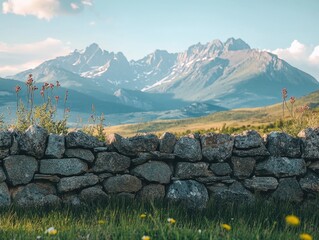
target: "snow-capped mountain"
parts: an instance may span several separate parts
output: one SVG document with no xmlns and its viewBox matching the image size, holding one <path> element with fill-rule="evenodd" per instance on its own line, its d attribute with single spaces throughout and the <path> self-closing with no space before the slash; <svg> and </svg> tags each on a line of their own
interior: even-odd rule
<svg viewBox="0 0 319 240">
<path fill-rule="evenodd" d="M 27 70 L 10 78 L 24 81 L 28 73 L 32 73 L 38 82 L 54 82 L 58 79 L 65 86 L 95 97 L 101 99 L 106 98 L 132 106 L 136 105 L 145 110 L 157 108 L 155 102 L 160 106 L 175 99 L 188 105 L 194 102 L 204 102 L 210 104 L 218 104 L 227 108 L 261 106 L 274 103 L 281 100 L 280 92 L 283 87 L 287 88 L 290 93 L 298 97 L 319 89 L 319 84 L 313 77 L 290 65 L 269 52 L 253 49 L 241 39 L 230 38 L 226 41 L 214 40 L 205 44 L 199 43 L 189 47 L 186 51 L 178 53 L 169 53 L 164 50 L 157 50 L 141 59 L 128 61 L 122 52 L 116 53 L 103 50 L 95 43 L 90 45 L 84 50 L 76 50 L 68 55 L 44 62 L 34 69 Z M 149 99 L 164 93 L 169 94 L 169 98 L 164 97 L 167 101 L 154 101 Z"/>
</svg>

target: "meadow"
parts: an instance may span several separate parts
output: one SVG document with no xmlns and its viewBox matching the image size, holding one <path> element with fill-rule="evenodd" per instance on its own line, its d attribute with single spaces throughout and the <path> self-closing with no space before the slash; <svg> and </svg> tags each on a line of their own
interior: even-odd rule
<svg viewBox="0 0 319 240">
<path fill-rule="evenodd" d="M 180 205 L 159 202 L 153 203 L 146 203 L 135 201 L 112 199 L 107 204 L 99 205 L 83 206 L 79 208 L 72 208 L 64 207 L 53 209 L 17 209 L 13 207 L 9 209 L 2 209 L 0 213 L 0 238 L 4 240 L 9 239 L 21 240 L 36 239 L 59 239 L 63 240 L 72 239 L 94 240 L 113 239 L 140 239 L 144 240 L 157 239 L 202 239 L 219 240 L 223 239 L 242 240 L 289 240 L 299 239 L 304 240 L 319 239 L 319 218 L 318 199 L 310 204 L 304 204 L 278 203 L 259 201 L 250 206 L 244 206 L 237 203 L 220 205 L 210 201 L 207 208 L 203 210 L 187 210 L 184 206 Z M 286 219 L 288 215 L 293 215 L 292 220 Z"/>
</svg>

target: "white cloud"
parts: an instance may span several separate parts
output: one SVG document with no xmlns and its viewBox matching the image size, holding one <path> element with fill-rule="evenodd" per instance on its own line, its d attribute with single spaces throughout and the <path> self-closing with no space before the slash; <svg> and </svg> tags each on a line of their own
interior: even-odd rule
<svg viewBox="0 0 319 240">
<path fill-rule="evenodd" d="M 73 1 L 67 0 L 7 0 L 2 3 L 2 12 L 5 14 L 11 13 L 24 16 L 31 15 L 35 16 L 40 19 L 44 19 L 49 20 L 56 16 L 60 15 L 64 15 L 77 13 L 83 10 L 85 6 L 92 6 L 93 4 L 92 0 L 71 0 Z"/>
<path fill-rule="evenodd" d="M 299 42 L 298 40 L 294 40 L 288 48 L 279 48 L 272 51 L 269 52 L 271 52 L 277 55 L 278 55 L 278 57 L 283 59 L 292 65 L 310 74 L 316 78 L 319 82 L 319 45 L 314 47 L 315 46 L 308 46 Z"/>
<path fill-rule="evenodd" d="M 0 76 L 4 77 L 10 75 L 12 75 L 21 71 L 36 67 L 43 62 L 49 59 L 55 58 L 55 57 L 68 54 L 71 51 L 69 47 L 61 41 L 57 39 L 52 38 L 48 38 L 39 42 L 20 44 L 9 44 L 0 42 Z"/>
</svg>

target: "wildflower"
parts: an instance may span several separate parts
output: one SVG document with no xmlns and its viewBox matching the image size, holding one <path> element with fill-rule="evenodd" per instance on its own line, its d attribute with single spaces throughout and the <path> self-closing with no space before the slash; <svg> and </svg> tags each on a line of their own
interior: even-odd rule
<svg viewBox="0 0 319 240">
<path fill-rule="evenodd" d="M 33 86 L 33 88 L 32 88 L 34 91 L 39 89 L 38 88 L 37 86 Z"/>
<path fill-rule="evenodd" d="M 200 230 L 199 228 L 198 233 L 201 234 L 202 232 L 201 228 Z"/>
<path fill-rule="evenodd" d="M 145 240 L 151 240 L 150 236 L 145 235 L 140 239 Z"/>
<path fill-rule="evenodd" d="M 54 88 L 54 84 L 50 83 L 49 86 L 52 90 Z"/>
<path fill-rule="evenodd" d="M 61 86 L 59 82 L 60 81 L 56 81 L 56 87 L 60 87 Z"/>
<path fill-rule="evenodd" d="M 15 88 L 16 93 L 18 93 L 21 89 L 21 88 L 18 84 Z"/>
<path fill-rule="evenodd" d="M 284 88 L 282 90 L 282 98 L 285 99 L 287 98 L 287 90 L 288 89 Z"/>
<path fill-rule="evenodd" d="M 31 86 L 33 82 L 32 74 L 29 74 L 29 76 L 27 80 L 26 85 L 27 85 Z"/>
<path fill-rule="evenodd" d="M 293 104 L 295 103 L 295 97 L 293 96 L 291 97 L 290 98 L 290 103 Z"/>
<path fill-rule="evenodd" d="M 144 213 L 140 215 L 141 220 L 142 219 L 146 218 L 147 215 Z"/>
<path fill-rule="evenodd" d="M 45 234 L 51 235 L 55 235 L 59 232 L 53 227 L 48 228 L 45 232 Z"/>
<path fill-rule="evenodd" d="M 306 233 L 303 233 L 299 235 L 300 240 L 313 240 L 312 236 Z"/>
<path fill-rule="evenodd" d="M 297 216 L 293 215 L 287 215 L 285 218 L 286 223 L 287 225 L 296 226 L 300 225 L 300 220 Z"/>
<path fill-rule="evenodd" d="M 176 220 L 173 218 L 168 218 L 167 220 L 171 225 L 172 223 L 172 225 L 176 223 Z"/>
<path fill-rule="evenodd" d="M 221 224 L 221 226 L 224 230 L 229 231 L 231 230 L 231 226 L 227 224 Z"/>
<path fill-rule="evenodd" d="M 55 96 L 56 103 L 57 102 L 59 101 L 59 96 Z"/>
<path fill-rule="evenodd" d="M 43 98 L 44 96 L 44 90 L 41 90 L 40 93 Z"/>
<path fill-rule="evenodd" d="M 106 223 L 106 221 L 104 220 L 98 220 L 98 224 L 102 225 Z"/>
</svg>

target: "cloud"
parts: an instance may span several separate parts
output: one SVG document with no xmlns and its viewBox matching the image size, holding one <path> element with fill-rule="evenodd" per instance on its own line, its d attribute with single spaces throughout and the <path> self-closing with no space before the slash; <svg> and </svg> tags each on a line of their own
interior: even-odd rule
<svg viewBox="0 0 319 240">
<path fill-rule="evenodd" d="M 7 0 L 2 3 L 2 11 L 4 14 L 13 13 L 13 14 L 26 16 L 27 15 L 31 15 L 35 16 L 40 19 L 44 19 L 49 20 L 56 16 L 63 15 L 73 14 L 83 11 L 84 7 L 93 5 L 93 0 Z"/>
<path fill-rule="evenodd" d="M 37 42 L 21 44 L 9 44 L 0 42 L 0 76 L 4 77 L 6 76 L 15 74 L 21 71 L 36 67 L 36 66 L 49 59 L 54 58 L 58 56 L 65 55 L 71 52 L 70 48 L 60 40 L 52 38 L 47 38 L 47 39 Z"/>
<path fill-rule="evenodd" d="M 277 55 L 278 55 L 279 58 L 283 59 L 292 65 L 310 74 L 316 78 L 319 82 L 319 45 L 317 46 L 308 46 L 302 43 L 297 40 L 294 40 L 288 48 L 280 48 L 270 51 L 271 52 Z"/>
</svg>

